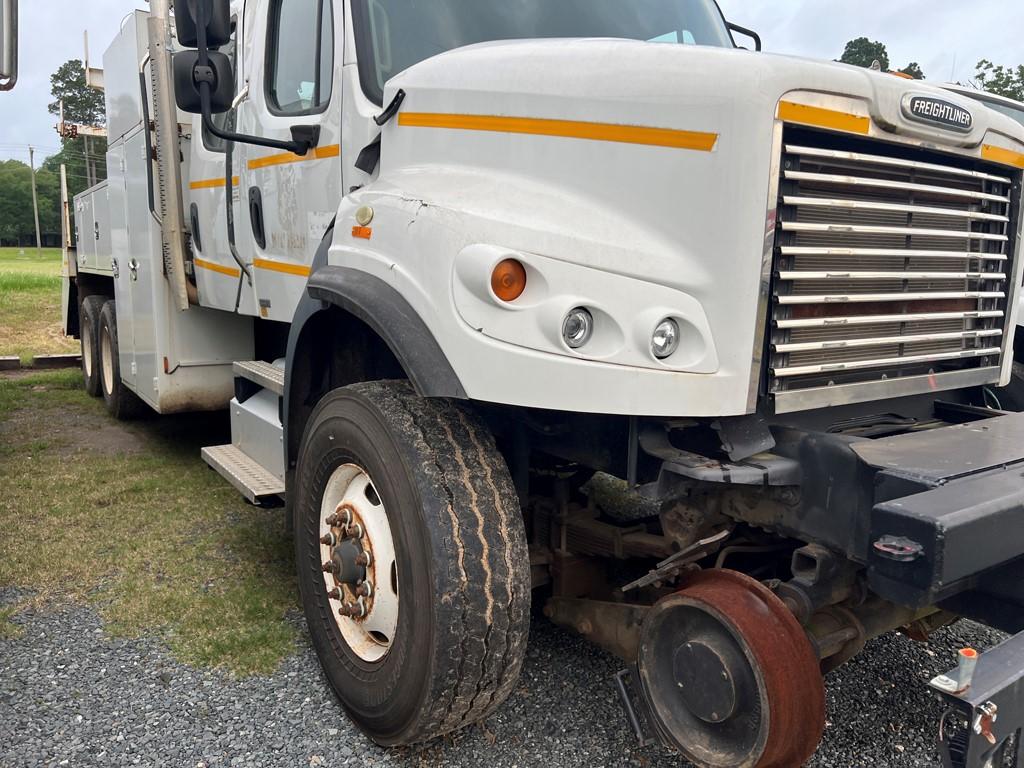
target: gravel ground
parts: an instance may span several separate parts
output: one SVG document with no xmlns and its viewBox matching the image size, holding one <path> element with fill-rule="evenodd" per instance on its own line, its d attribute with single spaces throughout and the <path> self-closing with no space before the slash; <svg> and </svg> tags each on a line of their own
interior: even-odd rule
<svg viewBox="0 0 1024 768">
<path fill-rule="evenodd" d="M 617 661 L 541 619 L 535 620 L 521 685 L 504 707 L 482 726 L 418 750 L 379 749 L 352 727 L 328 690 L 311 647 L 304 640 L 273 676 L 236 680 L 215 671 L 193 669 L 176 662 L 157 641 L 109 639 L 93 609 L 67 607 L 50 613 L 20 613 L 21 637 L 0 641 L 0 766 L 230 766 L 485 766 L 489 768 L 641 766 L 645 768 L 680 768 L 682 761 L 663 750 L 636 748 L 614 693 L 612 675 L 621 667 Z M 928 648 L 896 635 L 873 642 L 865 653 L 828 679 L 828 724 L 824 741 L 811 766 L 894 768 L 940 765 L 933 744 L 940 707 L 925 690 L 925 681 L 950 667 L 956 649 L 968 643 L 984 649 L 1001 639 L 1000 634 L 970 623 L 940 632 Z M 0 589 L 0 606 L 17 596 Z"/>
</svg>

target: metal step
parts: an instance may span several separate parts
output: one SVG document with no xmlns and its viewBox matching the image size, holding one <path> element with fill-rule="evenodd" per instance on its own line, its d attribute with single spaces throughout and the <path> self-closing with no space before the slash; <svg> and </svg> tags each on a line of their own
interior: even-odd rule
<svg viewBox="0 0 1024 768">
<path fill-rule="evenodd" d="M 286 487 L 282 481 L 236 446 L 228 444 L 203 448 L 201 453 L 204 461 L 226 479 L 244 496 L 251 502 L 255 504 L 272 497 L 284 497 Z"/>
<path fill-rule="evenodd" d="M 264 388 L 273 392 L 279 396 L 284 396 L 284 370 L 264 361 L 236 361 L 233 365 L 233 371 L 236 377 L 244 378 L 257 384 Z"/>
</svg>

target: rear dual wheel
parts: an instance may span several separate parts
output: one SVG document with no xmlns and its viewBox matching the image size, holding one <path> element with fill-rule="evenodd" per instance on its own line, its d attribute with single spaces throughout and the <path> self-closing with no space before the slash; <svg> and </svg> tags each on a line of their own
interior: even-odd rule
<svg viewBox="0 0 1024 768">
<path fill-rule="evenodd" d="M 145 413 L 146 407 L 136 394 L 127 387 L 121 378 L 119 344 L 117 326 L 116 305 L 114 300 L 106 300 L 100 312 L 98 338 L 98 354 L 100 391 L 108 411 L 111 415 L 120 420 L 131 420 Z"/>
<path fill-rule="evenodd" d="M 107 299 L 98 295 L 91 295 L 84 298 L 80 306 L 79 319 L 79 333 L 81 344 L 81 354 L 83 379 L 85 388 L 89 395 L 96 397 L 101 395 L 99 351 L 99 337 L 100 317 L 103 306 Z"/>
<path fill-rule="evenodd" d="M 463 404 L 418 397 L 406 382 L 377 382 L 350 386 L 328 394 L 315 408 L 304 434 L 298 461 L 294 513 L 296 558 L 301 596 L 311 636 L 327 678 L 352 719 L 380 745 L 417 743 L 455 730 L 487 716 L 508 697 L 518 679 L 528 634 L 530 591 L 528 553 L 520 508 L 508 471 L 485 425 Z"/>
</svg>

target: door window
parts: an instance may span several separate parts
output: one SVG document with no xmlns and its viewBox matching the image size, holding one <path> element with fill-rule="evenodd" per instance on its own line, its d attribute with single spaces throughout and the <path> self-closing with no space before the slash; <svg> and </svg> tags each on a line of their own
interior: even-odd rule
<svg viewBox="0 0 1024 768">
<path fill-rule="evenodd" d="M 333 63 L 333 18 L 330 0 L 274 0 L 268 44 L 268 101 L 272 113 L 284 115 L 300 115 L 320 112 L 325 109 L 331 98 Z"/>
</svg>

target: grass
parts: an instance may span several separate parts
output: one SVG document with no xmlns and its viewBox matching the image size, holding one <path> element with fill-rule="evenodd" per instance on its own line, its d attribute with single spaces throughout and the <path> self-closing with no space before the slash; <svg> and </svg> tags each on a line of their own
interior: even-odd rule
<svg viewBox="0 0 1024 768">
<path fill-rule="evenodd" d="M 196 665 L 220 667 L 237 674 L 270 672 L 294 647 L 296 628 L 289 616 L 297 610 L 291 550 L 280 510 L 263 510 L 249 506 L 199 459 L 199 446 L 220 440 L 227 420 L 208 416 L 155 418 L 127 427 L 109 419 L 100 402 L 83 393 L 78 370 L 40 373 L 18 378 L 0 378 L 0 475 L 5 481 L 5 493 L 0 496 L 0 586 L 28 589 L 37 608 L 77 600 L 96 605 L 110 634 L 129 637 L 160 636 L 180 660 Z M 12 631 L 10 609 L 0 615 L 0 638 Z"/>
<path fill-rule="evenodd" d="M 35 354 L 49 354 L 72 353 L 79 349 L 78 341 L 64 337 L 61 331 L 61 285 L 60 281 L 61 253 L 60 249 L 43 249 L 40 254 L 33 248 L 0 248 L 0 356 L 17 355 L 26 365 Z"/>
</svg>

